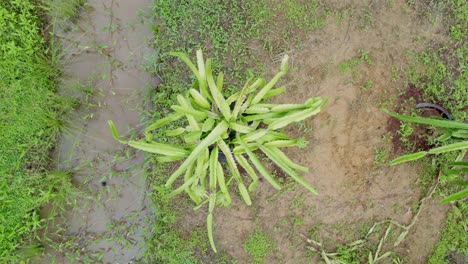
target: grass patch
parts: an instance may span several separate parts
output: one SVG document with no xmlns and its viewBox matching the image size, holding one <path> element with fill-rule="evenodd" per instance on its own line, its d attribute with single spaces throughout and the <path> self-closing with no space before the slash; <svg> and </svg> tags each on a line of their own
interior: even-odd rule
<svg viewBox="0 0 468 264">
<path fill-rule="evenodd" d="M 251 233 L 243 245 L 245 252 L 250 255 L 254 263 L 262 263 L 263 259 L 267 256 L 274 251 L 277 246 L 276 242 L 265 232 L 262 230 L 258 229 Z"/>
<path fill-rule="evenodd" d="M 189 239 L 183 236 L 182 230 L 177 227 L 177 208 L 171 205 L 165 196 L 165 189 L 157 186 L 164 184 L 160 182 L 157 179 L 153 186 L 153 192 L 152 201 L 154 202 L 155 210 L 154 209 L 155 215 L 154 217 L 155 221 L 152 225 L 153 229 L 152 231 L 153 235 L 147 245 L 147 250 L 145 253 L 143 260 L 149 263 L 188 264 L 195 264 L 199 262 L 194 253 L 197 245 L 193 243 L 191 243 Z"/>
<path fill-rule="evenodd" d="M 285 1 L 278 1 L 276 10 L 285 12 L 285 17 L 287 18 L 288 22 L 290 28 L 293 29 L 297 28 L 303 30 L 311 30 L 325 27 L 325 21 L 329 14 L 329 11 L 321 1 L 307 1 L 287 0 Z"/>
<path fill-rule="evenodd" d="M 455 261 L 457 258 L 463 260 L 468 256 L 468 238 L 466 235 L 466 227 L 468 224 L 468 204 L 465 202 L 459 202 L 458 207 L 454 206 L 448 214 L 441 233 L 441 238 L 437 243 L 433 252 L 428 261 L 429 264 L 458 263 L 463 263 Z"/>
<path fill-rule="evenodd" d="M 38 211 L 42 204 L 58 197 L 64 197 L 64 192 L 56 194 L 57 188 L 61 188 L 63 177 L 59 179 L 48 174 L 49 153 L 56 143 L 57 134 L 63 125 L 60 118 L 73 102 L 60 97 L 56 92 L 57 81 L 60 75 L 57 58 L 57 52 L 43 36 L 42 31 L 45 21 L 41 19 L 44 10 L 37 5 L 37 1 L 3 1 L 0 5 L 0 124 L 2 131 L 0 135 L 0 198 L 0 262 L 14 262 L 21 258 L 27 258 L 34 254 L 42 251 L 42 247 L 36 244 L 36 231 L 44 226 L 45 220 L 39 218 Z"/>
<path fill-rule="evenodd" d="M 413 59 L 409 73 L 408 78 L 410 82 L 423 91 L 423 99 L 430 102 L 434 102 L 439 104 L 450 111 L 455 120 L 464 120 L 468 118 L 467 105 L 468 107 L 468 90 L 466 86 L 468 82 L 468 73 L 465 69 L 468 62 L 468 46 L 464 45 L 459 47 L 447 45 L 441 45 L 437 47 L 430 48 L 418 53 L 411 53 Z"/>
</svg>

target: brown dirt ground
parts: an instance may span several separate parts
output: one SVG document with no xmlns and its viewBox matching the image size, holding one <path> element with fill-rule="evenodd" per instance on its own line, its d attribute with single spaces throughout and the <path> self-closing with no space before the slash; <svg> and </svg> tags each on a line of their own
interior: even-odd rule
<svg viewBox="0 0 468 264">
<path fill-rule="evenodd" d="M 391 70 L 392 66 L 400 67 L 405 61 L 405 51 L 412 49 L 418 50 L 431 40 L 445 38 L 438 26 L 424 22 L 402 1 L 394 1 L 391 7 L 387 1 L 372 1 L 373 26 L 364 30 L 358 26 L 354 18 L 347 18 L 339 25 L 333 16 L 329 18 L 325 28 L 311 32 L 299 48 L 290 51 L 292 69 L 282 83 L 288 88 L 287 93 L 277 97 L 276 102 L 302 102 L 307 98 L 315 96 L 329 97 L 328 103 L 320 114 L 306 121 L 306 125 L 313 127 L 313 132 L 302 132 L 298 126 L 291 127 L 289 131 L 292 135 L 305 135 L 311 142 L 306 150 L 288 149 L 287 153 L 295 162 L 310 167 L 310 172 L 303 175 L 318 191 L 320 195 L 314 196 L 301 187 L 290 183 L 284 191 L 277 192 L 265 182 L 261 182 L 253 195 L 253 206 L 249 208 L 238 197 L 233 200 L 233 206 L 228 209 L 216 209 L 214 227 L 214 236 L 219 250 L 223 250 L 240 263 L 252 262 L 242 246 L 247 237 L 259 226 L 277 241 L 277 249 L 265 259 L 265 263 L 317 263 L 318 259 L 312 259 L 306 255 L 307 245 L 301 235 L 308 236 L 310 231 L 317 229 L 328 250 L 333 250 L 336 243 L 350 242 L 358 238 L 374 222 L 390 219 L 406 225 L 414 215 L 412 209 L 424 195 L 417 184 L 418 172 L 411 164 L 392 167 L 374 165 L 375 147 L 391 147 L 391 140 L 386 142 L 388 116 L 379 110 L 381 104 L 391 104 L 406 85 L 402 82 L 392 81 Z M 431 199 L 406 239 L 396 250 L 409 263 L 417 264 L 425 262 L 439 236 L 439 230 L 448 208 Z M 339 63 L 359 56 L 358 49 L 369 50 L 373 65 L 362 64 L 357 67 L 358 78 L 349 73 L 342 73 L 336 68 Z M 206 213 L 201 210 L 196 212 L 187 212 L 180 224 L 187 231 L 197 225 L 203 225 Z M 362 7 L 370 1 L 336 1 L 330 4 L 337 10 Z M 359 88 L 370 79 L 374 85 L 366 91 Z M 270 63 L 270 69 L 277 70 L 279 62 Z M 387 149 L 391 158 L 396 155 Z"/>
</svg>

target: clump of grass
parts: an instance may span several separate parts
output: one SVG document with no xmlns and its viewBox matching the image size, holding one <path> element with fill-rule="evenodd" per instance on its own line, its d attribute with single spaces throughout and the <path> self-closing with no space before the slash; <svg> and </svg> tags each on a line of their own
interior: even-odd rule
<svg viewBox="0 0 468 264">
<path fill-rule="evenodd" d="M 263 259 L 275 250 L 278 244 L 264 231 L 260 229 L 256 229 L 253 233 L 249 235 L 247 239 L 243 245 L 244 251 L 252 257 L 254 263 L 262 263 Z"/>
</svg>

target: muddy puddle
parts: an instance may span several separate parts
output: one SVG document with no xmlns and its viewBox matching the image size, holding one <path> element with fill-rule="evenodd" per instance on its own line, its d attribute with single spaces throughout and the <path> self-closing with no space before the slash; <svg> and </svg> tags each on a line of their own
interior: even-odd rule
<svg viewBox="0 0 468 264">
<path fill-rule="evenodd" d="M 75 253 L 67 249 L 53 254 L 57 263 L 81 262 L 88 258 L 96 262 L 113 263 L 131 263 L 137 261 L 145 250 L 144 238 L 148 233 L 148 198 L 146 194 L 147 185 L 143 168 L 143 155 L 118 143 L 112 138 L 107 125 L 107 120 L 113 120 L 121 133 L 127 137 L 135 135 L 141 130 L 144 92 L 152 83 L 151 75 L 143 71 L 144 59 L 152 50 L 145 43 L 151 35 L 148 23 L 144 23 L 143 16 L 151 4 L 151 0 L 89 0 L 87 5 L 81 13 L 81 17 L 71 29 L 57 34 L 65 50 L 66 62 L 64 69 L 65 78 L 62 91 L 70 91 L 69 87 L 75 86 L 89 93 L 83 108 L 72 115 L 69 127 L 64 133 L 56 150 L 56 166 L 58 170 L 71 170 L 73 174 L 73 182 L 90 197 L 76 201 L 76 206 L 55 222 L 53 228 L 66 230 L 63 235 L 73 238 L 75 245 Z M 48 257 L 41 262 L 48 263 Z"/>
</svg>

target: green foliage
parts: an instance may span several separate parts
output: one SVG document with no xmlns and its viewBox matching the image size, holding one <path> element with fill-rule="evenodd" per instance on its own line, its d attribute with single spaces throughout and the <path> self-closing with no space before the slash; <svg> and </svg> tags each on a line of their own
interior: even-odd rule
<svg viewBox="0 0 468 264">
<path fill-rule="evenodd" d="M 422 151 L 401 156 L 391 161 L 390 164 L 394 165 L 405 162 L 416 160 L 424 157 L 430 154 L 434 155 L 451 152 L 455 152 L 458 155 L 454 163 L 448 164 L 449 169 L 443 170 L 443 178 L 457 177 L 462 179 L 462 176 L 467 172 L 465 164 L 463 160 L 468 149 L 468 134 L 465 132 L 468 131 L 468 124 L 460 122 L 429 118 L 425 118 L 401 115 L 396 113 L 389 112 L 385 109 L 381 109 L 390 115 L 403 121 L 429 125 L 431 125 L 438 128 L 441 135 L 436 140 L 441 146 L 433 148 L 427 151 Z M 467 188 L 457 192 L 442 200 L 443 203 L 454 201 L 465 197 L 468 195 Z"/>
<path fill-rule="evenodd" d="M 440 240 L 437 243 L 433 252 L 428 261 L 429 264 L 445 264 L 451 263 L 449 256 L 452 253 L 456 253 L 462 255 L 465 259 L 468 254 L 468 236 L 466 236 L 466 227 L 468 224 L 468 204 L 465 202 L 461 202 L 456 206 L 452 207 L 442 228 Z"/>
<path fill-rule="evenodd" d="M 293 140 L 287 135 L 278 131 L 290 124 L 301 121 L 319 112 L 327 101 L 317 97 L 309 99 L 303 104 L 265 104 L 264 99 L 272 96 L 271 92 L 278 81 L 288 70 L 287 57 L 283 60 L 280 71 L 267 83 L 262 77 L 255 80 L 252 76 L 247 82 L 242 90 L 233 94 L 228 99 L 223 96 L 223 73 L 219 74 L 215 83 L 211 67 L 211 59 L 204 61 L 201 49 L 197 53 L 197 67 L 193 64 L 184 53 L 171 53 L 184 61 L 197 77 L 188 93 L 176 96 L 179 104 L 171 107 L 175 112 L 151 124 L 146 130 L 146 139 L 138 141 L 121 141 L 112 120 L 109 124 L 113 137 L 120 142 L 141 150 L 159 155 L 156 159 L 161 162 L 169 162 L 184 160 L 169 177 L 165 185 L 166 188 L 171 188 L 173 184 L 180 176 L 184 175 L 182 185 L 167 195 L 171 197 L 185 191 L 198 207 L 208 202 L 209 210 L 207 221 L 208 235 L 212 248 L 216 252 L 212 234 L 213 212 L 216 205 L 227 206 L 231 203 L 230 189 L 234 182 L 240 194 L 247 205 L 252 204 L 249 192 L 253 191 L 258 183 L 258 176 L 254 168 L 274 187 L 279 190 L 280 186 L 270 173 L 266 170 L 253 151 L 260 150 L 271 160 L 296 181 L 316 195 L 315 190 L 299 175 L 298 171 L 308 171 L 308 168 L 295 164 L 279 148 L 305 145 L 303 139 Z M 187 120 L 188 126 L 166 131 L 166 135 L 178 136 L 184 139 L 185 145 L 177 146 L 153 141 L 154 136 L 153 131 L 183 117 Z M 250 177 L 243 179 L 237 166 L 242 167 Z M 223 163 L 229 168 L 229 174 L 225 175 Z M 250 183 L 248 189 L 245 185 L 246 180 Z M 225 161 L 219 158 L 220 155 L 224 156 Z"/>
<path fill-rule="evenodd" d="M 271 238 L 269 234 L 260 229 L 256 229 L 253 233 L 249 235 L 247 239 L 243 245 L 244 251 L 252 257 L 254 263 L 262 263 L 263 259 L 266 257 L 276 249 L 277 245 L 276 241 Z"/>
<path fill-rule="evenodd" d="M 169 204 L 165 195 L 165 190 L 158 187 L 159 183 L 155 181 L 153 189 L 153 200 L 155 208 L 154 222 L 152 224 L 153 229 L 152 231 L 153 235 L 146 246 L 148 247 L 145 255 L 143 259 L 148 263 L 191 264 L 195 264 L 199 263 L 193 252 L 195 251 L 196 246 L 183 236 L 180 229 L 176 227 L 177 209 Z"/>
<path fill-rule="evenodd" d="M 413 147 L 413 142 L 411 142 L 410 137 L 413 133 L 413 128 L 409 124 L 405 122 L 401 122 L 400 124 L 400 128 L 397 132 L 399 135 L 400 133 L 400 141 L 406 149 L 412 149 Z"/>
<path fill-rule="evenodd" d="M 325 20 L 328 15 L 328 12 L 324 5 L 321 1 L 313 0 L 314 1 L 291 0 L 287 0 L 283 1 L 277 1 L 276 6 L 276 10 L 283 10 L 285 13 L 286 19 L 287 17 L 291 28 L 296 27 L 300 29 L 308 29 L 310 30 L 319 28 L 323 28 L 325 24 Z"/>
<path fill-rule="evenodd" d="M 468 33 L 468 6 L 465 1 L 461 0 L 448 1 L 451 13 L 448 17 L 450 26 L 450 32 L 449 34 L 451 38 L 457 41 L 466 40 Z"/>
<path fill-rule="evenodd" d="M 0 262 L 15 262 L 19 257 L 28 258 L 32 253 L 42 251 L 33 240 L 36 231 L 44 225 L 45 221 L 39 218 L 38 211 L 41 205 L 54 199 L 63 199 L 55 205 L 59 208 L 70 201 L 64 199 L 67 185 L 62 185 L 62 180 L 69 182 L 69 177 L 51 177 L 45 172 L 49 163 L 48 155 L 56 140 L 57 133 L 63 125 L 59 119 L 64 113 L 64 109 L 69 106 L 66 100 L 56 94 L 56 85 L 60 72 L 57 66 L 55 50 L 45 40 L 42 35 L 43 22 L 38 15 L 45 12 L 36 5 L 37 1 L 13 0 L 0 3 L 0 125 L 1 129 L 0 138 L 0 206 Z"/>
<path fill-rule="evenodd" d="M 465 69 L 468 62 L 468 55 L 467 57 L 468 48 L 467 44 L 453 47 L 445 46 L 437 48 L 433 48 L 417 53 L 412 53 L 414 60 L 409 70 L 409 81 L 423 91 L 423 96 L 425 101 L 438 103 L 451 112 L 452 116 L 455 120 L 464 120 L 468 118 L 468 112 L 464 109 L 468 104 L 468 90 L 466 86 L 468 82 L 468 73 Z"/>
<path fill-rule="evenodd" d="M 341 73 L 354 72 L 357 66 L 361 65 L 363 63 L 367 63 L 368 65 L 372 65 L 373 63 L 369 56 L 369 51 L 363 50 L 358 50 L 359 56 L 359 57 L 354 58 L 339 63 L 337 67 Z"/>
</svg>

